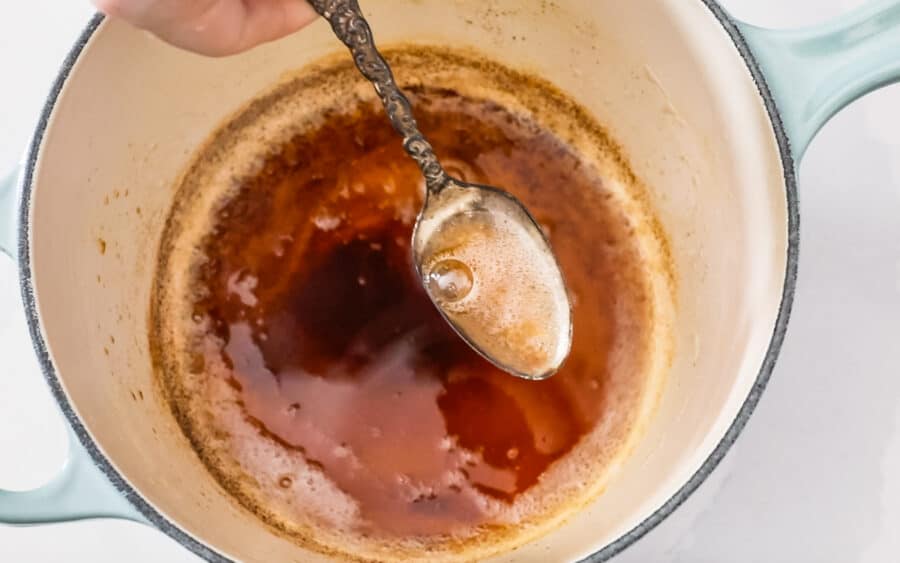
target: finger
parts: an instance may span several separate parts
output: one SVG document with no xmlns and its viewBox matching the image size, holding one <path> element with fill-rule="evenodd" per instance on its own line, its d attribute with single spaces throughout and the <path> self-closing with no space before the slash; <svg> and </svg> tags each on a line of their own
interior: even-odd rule
<svg viewBox="0 0 900 563">
<path fill-rule="evenodd" d="M 306 0 L 94 0 L 100 10 L 108 14 L 121 18 L 136 26 L 149 31 L 171 44 L 206 55 L 217 56 L 228 55 L 243 51 L 265 42 L 280 38 L 301 28 L 317 18 L 315 13 Z"/>
<path fill-rule="evenodd" d="M 176 0 L 94 0 L 94 4 L 105 14 L 123 19 L 137 26 L 147 29 L 158 28 L 164 25 L 170 25 L 177 21 L 196 20 L 222 2 L 224 0 L 190 0 L 186 1 Z"/>
<path fill-rule="evenodd" d="M 243 2 L 246 8 L 242 38 L 237 47 L 242 50 L 263 43 L 278 39 L 296 31 L 313 21 L 317 18 L 317 14 L 305 0 L 248 0 Z"/>
</svg>

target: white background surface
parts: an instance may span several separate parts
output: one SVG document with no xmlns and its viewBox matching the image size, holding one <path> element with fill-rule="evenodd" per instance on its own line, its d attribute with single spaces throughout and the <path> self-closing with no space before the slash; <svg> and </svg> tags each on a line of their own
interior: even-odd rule
<svg viewBox="0 0 900 563">
<path fill-rule="evenodd" d="M 813 144 L 801 168 L 802 253 L 798 296 L 790 330 L 777 370 L 759 408 L 737 445 L 703 487 L 671 518 L 617 560 L 625 563 L 878 562 L 900 561 L 900 85 L 867 97 L 836 118 Z M 0 254 L 0 487 L 21 490 L 38 485 L 53 474 L 66 453 L 62 423 L 43 383 L 26 332 L 13 266 Z M 86 0 L 4 0 L 0 40 L 0 171 L 12 167 L 22 152 L 57 68 L 92 11 Z M 28 528 L 0 528 L 0 562 L 190 562 L 198 560 L 159 532 L 136 524 L 117 522 L 91 522 Z M 723 4 L 741 19 L 766 26 L 789 27 L 823 21 L 863 2 L 859 0 L 723 0 Z"/>
</svg>

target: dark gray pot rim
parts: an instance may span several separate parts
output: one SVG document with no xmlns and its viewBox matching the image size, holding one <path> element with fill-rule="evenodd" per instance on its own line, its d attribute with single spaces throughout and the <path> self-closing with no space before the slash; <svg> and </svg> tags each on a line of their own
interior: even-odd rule
<svg viewBox="0 0 900 563">
<path fill-rule="evenodd" d="M 718 20 L 731 38 L 745 62 L 757 85 L 772 123 L 783 165 L 788 208 L 788 246 L 787 263 L 781 306 L 767 353 L 754 384 L 737 416 L 722 439 L 697 472 L 665 503 L 650 516 L 626 534 L 583 561 L 594 563 L 606 561 L 617 555 L 648 533 L 677 509 L 716 468 L 740 434 L 756 407 L 772 373 L 785 336 L 794 298 L 799 256 L 799 210 L 795 166 L 788 139 L 775 102 L 760 68 L 738 28 L 715 0 L 700 0 Z M 96 445 L 93 439 L 75 412 L 59 381 L 45 342 L 37 309 L 31 270 L 29 220 L 33 180 L 42 142 L 57 101 L 67 79 L 85 47 L 103 20 L 103 15 L 97 14 L 91 20 L 66 58 L 45 103 L 29 149 L 22 178 L 22 195 L 19 214 L 18 253 L 20 281 L 29 329 L 41 368 L 55 398 L 72 429 L 97 466 L 109 479 L 113 485 L 150 523 L 197 555 L 209 561 L 226 562 L 231 561 L 190 536 L 150 505 L 131 485 L 126 482 Z"/>
</svg>

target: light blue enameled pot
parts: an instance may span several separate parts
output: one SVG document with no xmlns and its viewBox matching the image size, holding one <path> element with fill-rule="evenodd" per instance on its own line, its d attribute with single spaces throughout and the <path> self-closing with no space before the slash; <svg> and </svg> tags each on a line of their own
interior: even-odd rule
<svg viewBox="0 0 900 563">
<path fill-rule="evenodd" d="M 502 62 L 541 74 L 575 97 L 609 127 L 650 191 L 653 205 L 670 235 L 679 279 L 674 327 L 675 357 L 657 418 L 607 491 L 590 507 L 557 530 L 515 552 L 511 559 L 605 561 L 617 555 L 672 513 L 712 473 L 748 420 L 771 374 L 787 327 L 797 275 L 799 232 L 797 164 L 815 134 L 837 111 L 866 93 L 900 79 L 900 0 L 879 0 L 828 25 L 794 31 L 771 31 L 735 21 L 713 0 L 557 1 L 555 8 L 528 1 L 499 21 L 500 29 L 514 30 L 525 41 L 497 34 L 480 2 L 424 0 L 406 3 L 372 0 L 365 2 L 381 40 L 447 43 L 479 49 Z M 323 25 L 233 59 L 213 61 L 175 51 L 149 37 L 98 16 L 93 19 L 69 55 L 50 94 L 21 170 L 0 181 L 0 248 L 18 263 L 29 328 L 45 377 L 72 430 L 69 460 L 55 480 L 31 492 L 0 492 L 0 523 L 31 524 L 103 517 L 128 519 L 154 526 L 207 560 L 315 560 L 321 557 L 279 538 L 233 505 L 201 469 L 165 408 L 155 403 L 146 343 L 146 312 L 155 251 L 174 185 L 193 149 L 224 118 L 287 71 L 339 48 Z M 109 243 L 105 257 L 95 250 L 98 237 Z"/>
</svg>

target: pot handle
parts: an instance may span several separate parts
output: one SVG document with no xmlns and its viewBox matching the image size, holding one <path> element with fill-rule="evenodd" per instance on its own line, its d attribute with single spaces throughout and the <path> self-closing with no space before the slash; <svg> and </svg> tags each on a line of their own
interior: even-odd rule
<svg viewBox="0 0 900 563">
<path fill-rule="evenodd" d="M 102 518 L 112 518 L 147 523 L 146 519 L 127 501 L 123 493 L 118 492 L 98 468 L 70 429 L 68 457 L 60 473 L 47 483 L 34 490 L 18 492 L 0 490 L 0 524 L 29 525 Z"/>
<path fill-rule="evenodd" d="M 16 217 L 18 197 L 17 183 L 18 175 L 17 171 L 13 171 L 6 176 L 0 178 L 0 253 L 6 254 L 15 260 L 16 254 Z"/>
<path fill-rule="evenodd" d="M 874 90 L 900 80 L 900 0 L 875 0 L 832 23 L 798 30 L 768 30 L 740 22 L 734 22 L 749 45 L 761 68 L 778 107 L 796 160 L 802 157 L 811 141 L 828 120 L 850 103 Z"/>
<path fill-rule="evenodd" d="M 69 450 L 67 459 L 59 474 L 44 485 L 34 490 L 19 492 L 0 490 L 0 524 L 32 524 L 60 522 L 93 518 L 114 518 L 145 522 L 144 518 L 133 508 L 124 495 L 117 490 L 95 464 L 69 426 Z M 0 178 L 0 251 L 15 259 L 16 253 L 16 217 L 18 205 L 17 174 L 13 173 Z"/>
</svg>

